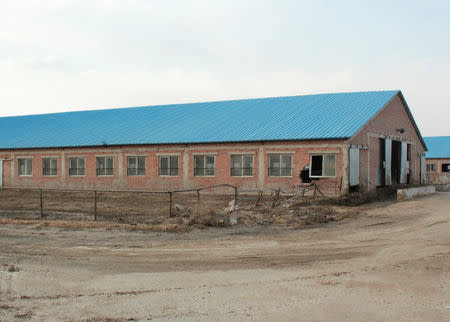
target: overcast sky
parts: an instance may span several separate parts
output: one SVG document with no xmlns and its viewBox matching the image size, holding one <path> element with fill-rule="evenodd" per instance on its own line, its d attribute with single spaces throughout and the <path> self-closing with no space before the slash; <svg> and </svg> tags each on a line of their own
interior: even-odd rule
<svg viewBox="0 0 450 322">
<path fill-rule="evenodd" d="M 227 0 L 223 1 L 145 0 L 44 0 L 34 1 L 0 0 L 0 116 L 31 114 L 93 109 L 259 97 L 280 96 L 329 92 L 398 89 L 402 91 L 424 136 L 450 134 L 450 1 L 360 1 L 299 1 Z"/>
</svg>

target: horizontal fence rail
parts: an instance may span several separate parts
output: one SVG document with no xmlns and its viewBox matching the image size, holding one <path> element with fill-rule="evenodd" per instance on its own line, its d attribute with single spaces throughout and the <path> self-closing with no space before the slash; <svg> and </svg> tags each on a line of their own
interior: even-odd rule
<svg viewBox="0 0 450 322">
<path fill-rule="evenodd" d="M 115 221 L 124 222 L 132 220 L 154 220 L 151 218 L 171 218 L 177 213 L 182 213 L 188 208 L 191 213 L 213 209 L 236 209 L 238 201 L 240 206 L 258 207 L 263 204 L 272 207 L 278 206 L 284 200 L 299 198 L 325 196 L 319 187 L 314 183 L 306 185 L 296 185 L 284 190 L 279 188 L 249 189 L 241 189 L 231 184 L 223 183 L 208 186 L 189 189 L 159 190 L 97 189 L 92 190 L 82 189 L 37 188 L 5 187 L 0 188 L 0 193 L 18 189 L 19 193 L 0 194 L 0 211 L 4 214 L 12 211 L 20 215 L 25 216 L 38 213 L 40 220 L 49 217 L 73 216 L 79 220 L 98 220 L 99 216 L 105 220 L 111 219 Z M 220 193 L 207 193 L 204 197 L 200 197 L 202 191 L 224 188 Z M 228 194 L 226 189 L 231 189 Z"/>
<path fill-rule="evenodd" d="M 94 190 L 80 189 L 68 189 L 48 188 L 44 189 L 38 188 L 4 187 L 0 188 L 0 191 L 15 190 L 31 192 L 37 192 L 39 200 L 39 218 L 42 219 L 45 217 L 44 200 L 47 194 L 52 192 L 65 193 L 79 193 L 90 194 L 92 197 L 92 218 L 97 221 L 98 215 L 98 210 L 99 194 L 109 194 L 120 193 L 144 195 L 158 195 L 162 196 L 164 195 L 168 196 L 167 203 L 168 201 L 168 216 L 173 218 L 174 212 L 174 194 L 181 194 L 194 193 L 197 204 L 200 202 L 200 192 L 203 191 L 221 187 L 232 188 L 233 190 L 233 196 L 234 204 L 236 204 L 238 196 L 238 187 L 230 184 L 218 184 L 209 186 L 190 189 L 184 189 L 167 191 L 155 190 L 116 190 L 98 189 Z"/>
</svg>

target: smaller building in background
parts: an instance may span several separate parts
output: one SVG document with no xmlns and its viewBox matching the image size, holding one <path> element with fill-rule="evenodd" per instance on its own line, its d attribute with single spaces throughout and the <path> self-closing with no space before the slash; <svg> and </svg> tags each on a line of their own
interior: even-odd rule
<svg viewBox="0 0 450 322">
<path fill-rule="evenodd" d="M 429 179 L 432 183 L 443 184 L 450 183 L 450 136 L 437 136 L 435 137 L 425 137 L 424 139 L 428 148 L 428 152 L 426 152 L 426 167 L 427 175 Z"/>
</svg>

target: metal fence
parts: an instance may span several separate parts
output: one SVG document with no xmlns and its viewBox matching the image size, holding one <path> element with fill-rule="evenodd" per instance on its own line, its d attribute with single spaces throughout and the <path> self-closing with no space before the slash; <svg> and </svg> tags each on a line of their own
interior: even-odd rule
<svg viewBox="0 0 450 322">
<path fill-rule="evenodd" d="M 180 208 L 198 211 L 200 206 L 205 207 L 209 205 L 216 208 L 226 207 L 231 200 L 237 201 L 238 195 L 238 187 L 228 184 L 218 184 L 211 186 L 183 190 L 163 191 L 133 190 L 92 190 L 58 189 L 14 188 L 4 187 L 0 189 L 0 211 L 3 217 L 30 219 L 40 218 L 82 220 L 101 220 L 125 222 L 150 222 L 154 220 L 173 217 Z M 208 193 L 208 190 L 212 192 L 221 188 L 221 193 Z"/>
<path fill-rule="evenodd" d="M 243 208 L 274 207 L 286 200 L 292 198 L 310 198 L 325 197 L 322 189 L 317 184 L 313 183 L 308 185 L 293 186 L 288 189 L 269 188 L 258 190 L 244 190 L 230 184 L 220 184 L 192 189 L 164 191 L 134 190 L 91 190 L 57 189 L 15 188 L 4 187 L 0 189 L 0 215 L 4 218 L 23 219 L 76 220 L 94 220 L 129 223 L 145 223 L 150 224 L 160 222 L 180 214 L 219 212 L 230 206 L 230 201 L 234 201 L 233 208 L 239 203 L 239 207 Z"/>
</svg>

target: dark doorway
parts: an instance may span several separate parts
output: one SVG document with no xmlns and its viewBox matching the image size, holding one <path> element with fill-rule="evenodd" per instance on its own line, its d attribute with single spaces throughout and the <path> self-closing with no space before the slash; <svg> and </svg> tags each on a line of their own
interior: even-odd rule
<svg viewBox="0 0 450 322">
<path fill-rule="evenodd" d="M 377 186 L 384 186 L 385 184 L 385 147 L 385 139 L 383 138 L 379 138 L 379 159 L 377 177 Z"/>
<path fill-rule="evenodd" d="M 313 155 L 311 158 L 311 175 L 314 176 L 322 176 L 323 171 L 322 173 L 323 156 L 321 155 Z"/>
<path fill-rule="evenodd" d="M 407 161 L 408 165 L 407 182 L 405 183 L 410 184 L 411 182 L 411 150 L 411 144 L 407 144 Z"/>
<path fill-rule="evenodd" d="M 394 141 L 393 139 L 392 144 L 392 149 L 391 158 L 392 156 L 391 163 L 391 172 L 392 180 L 393 184 L 397 184 L 400 183 L 400 177 L 401 171 L 400 173 L 401 167 L 401 142 L 399 141 Z"/>
</svg>

